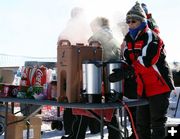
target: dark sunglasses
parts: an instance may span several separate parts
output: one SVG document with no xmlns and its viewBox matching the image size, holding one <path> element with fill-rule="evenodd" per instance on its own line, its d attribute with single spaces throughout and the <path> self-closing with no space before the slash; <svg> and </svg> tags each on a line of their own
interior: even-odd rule
<svg viewBox="0 0 180 139">
<path fill-rule="evenodd" d="M 128 24 L 133 23 L 133 24 L 137 22 L 136 20 L 129 20 L 125 22 Z"/>
</svg>

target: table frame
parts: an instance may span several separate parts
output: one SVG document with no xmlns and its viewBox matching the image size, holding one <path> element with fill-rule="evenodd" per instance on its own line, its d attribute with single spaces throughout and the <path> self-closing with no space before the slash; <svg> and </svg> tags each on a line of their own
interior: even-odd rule
<svg viewBox="0 0 180 139">
<path fill-rule="evenodd" d="M 48 105 L 60 107 L 61 106 L 65 108 L 74 108 L 90 110 L 95 109 L 103 109 L 101 110 L 107 109 L 114 108 L 112 109 L 117 109 L 119 110 L 123 108 L 125 106 L 122 104 L 126 104 L 129 107 L 133 107 L 137 106 L 146 105 L 148 104 L 148 101 L 145 99 L 128 99 L 126 98 L 121 101 L 124 103 L 117 102 L 99 103 L 70 103 L 60 102 L 49 100 L 40 100 L 30 99 L 12 98 L 0 98 L 0 101 L 5 103 L 6 110 L 5 113 L 5 139 L 7 139 L 7 126 L 21 121 L 26 121 L 31 117 L 35 115 L 44 105 Z M 30 104 L 39 105 L 39 108 L 32 113 L 21 120 L 12 122 L 13 123 L 8 123 L 7 119 L 8 115 L 8 103 L 12 103 L 11 104 L 15 103 Z M 101 139 L 103 139 L 104 135 L 103 128 L 104 127 L 103 112 L 102 112 L 100 116 L 101 130 Z M 127 120 L 127 115 L 125 111 L 124 112 L 124 129 L 126 129 L 127 123 L 126 118 Z M 126 139 L 127 135 L 127 131 L 125 131 L 124 138 Z M 29 139 L 28 135 L 27 134 L 27 139 Z"/>
</svg>

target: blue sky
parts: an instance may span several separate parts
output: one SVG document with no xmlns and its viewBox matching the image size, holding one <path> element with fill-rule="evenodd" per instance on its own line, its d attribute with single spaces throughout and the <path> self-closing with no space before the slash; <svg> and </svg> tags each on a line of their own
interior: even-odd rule
<svg viewBox="0 0 180 139">
<path fill-rule="evenodd" d="M 113 14 L 113 12 L 118 12 L 123 15 L 133 6 L 136 0 L 0 0 L 0 53 L 18 55 L 32 56 L 39 57 L 56 57 L 57 44 L 56 44 L 58 36 L 63 29 L 66 25 L 70 16 L 70 12 L 73 7 L 78 6 L 83 8 L 88 11 L 93 11 L 93 14 L 98 16 L 100 14 Z M 180 31 L 179 27 L 180 23 L 179 17 L 180 1 L 176 0 L 171 1 L 169 0 L 139 0 L 139 2 L 143 2 L 147 4 L 150 12 L 152 12 L 154 18 L 159 26 L 161 33 L 160 35 L 164 41 L 166 45 L 167 57 L 168 61 L 180 61 L 179 46 L 178 36 Z"/>
</svg>

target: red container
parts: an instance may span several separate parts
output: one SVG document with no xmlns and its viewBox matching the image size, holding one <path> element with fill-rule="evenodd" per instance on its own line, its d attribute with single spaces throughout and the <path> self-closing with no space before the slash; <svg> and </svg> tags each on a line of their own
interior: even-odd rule
<svg viewBox="0 0 180 139">
<path fill-rule="evenodd" d="M 15 85 L 5 84 L 0 84 L 0 97 L 16 97 L 19 90 L 19 86 Z"/>
<path fill-rule="evenodd" d="M 1 84 L 0 97 L 9 97 L 9 85 L 7 84 Z"/>
</svg>

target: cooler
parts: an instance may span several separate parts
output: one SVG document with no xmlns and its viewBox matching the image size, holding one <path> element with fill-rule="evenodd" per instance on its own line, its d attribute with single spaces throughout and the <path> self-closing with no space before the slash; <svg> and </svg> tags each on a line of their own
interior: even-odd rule
<svg viewBox="0 0 180 139">
<path fill-rule="evenodd" d="M 96 42 L 93 42 L 88 45 L 89 46 L 82 44 L 71 45 L 71 43 L 67 40 L 61 40 L 59 44 L 58 43 L 57 54 L 57 93 L 58 101 L 63 101 L 66 97 L 69 103 L 70 102 L 79 102 L 80 100 L 80 93 L 82 89 L 82 65 L 83 61 L 88 60 L 101 60 L 102 58 L 102 49 L 100 43 Z"/>
</svg>

